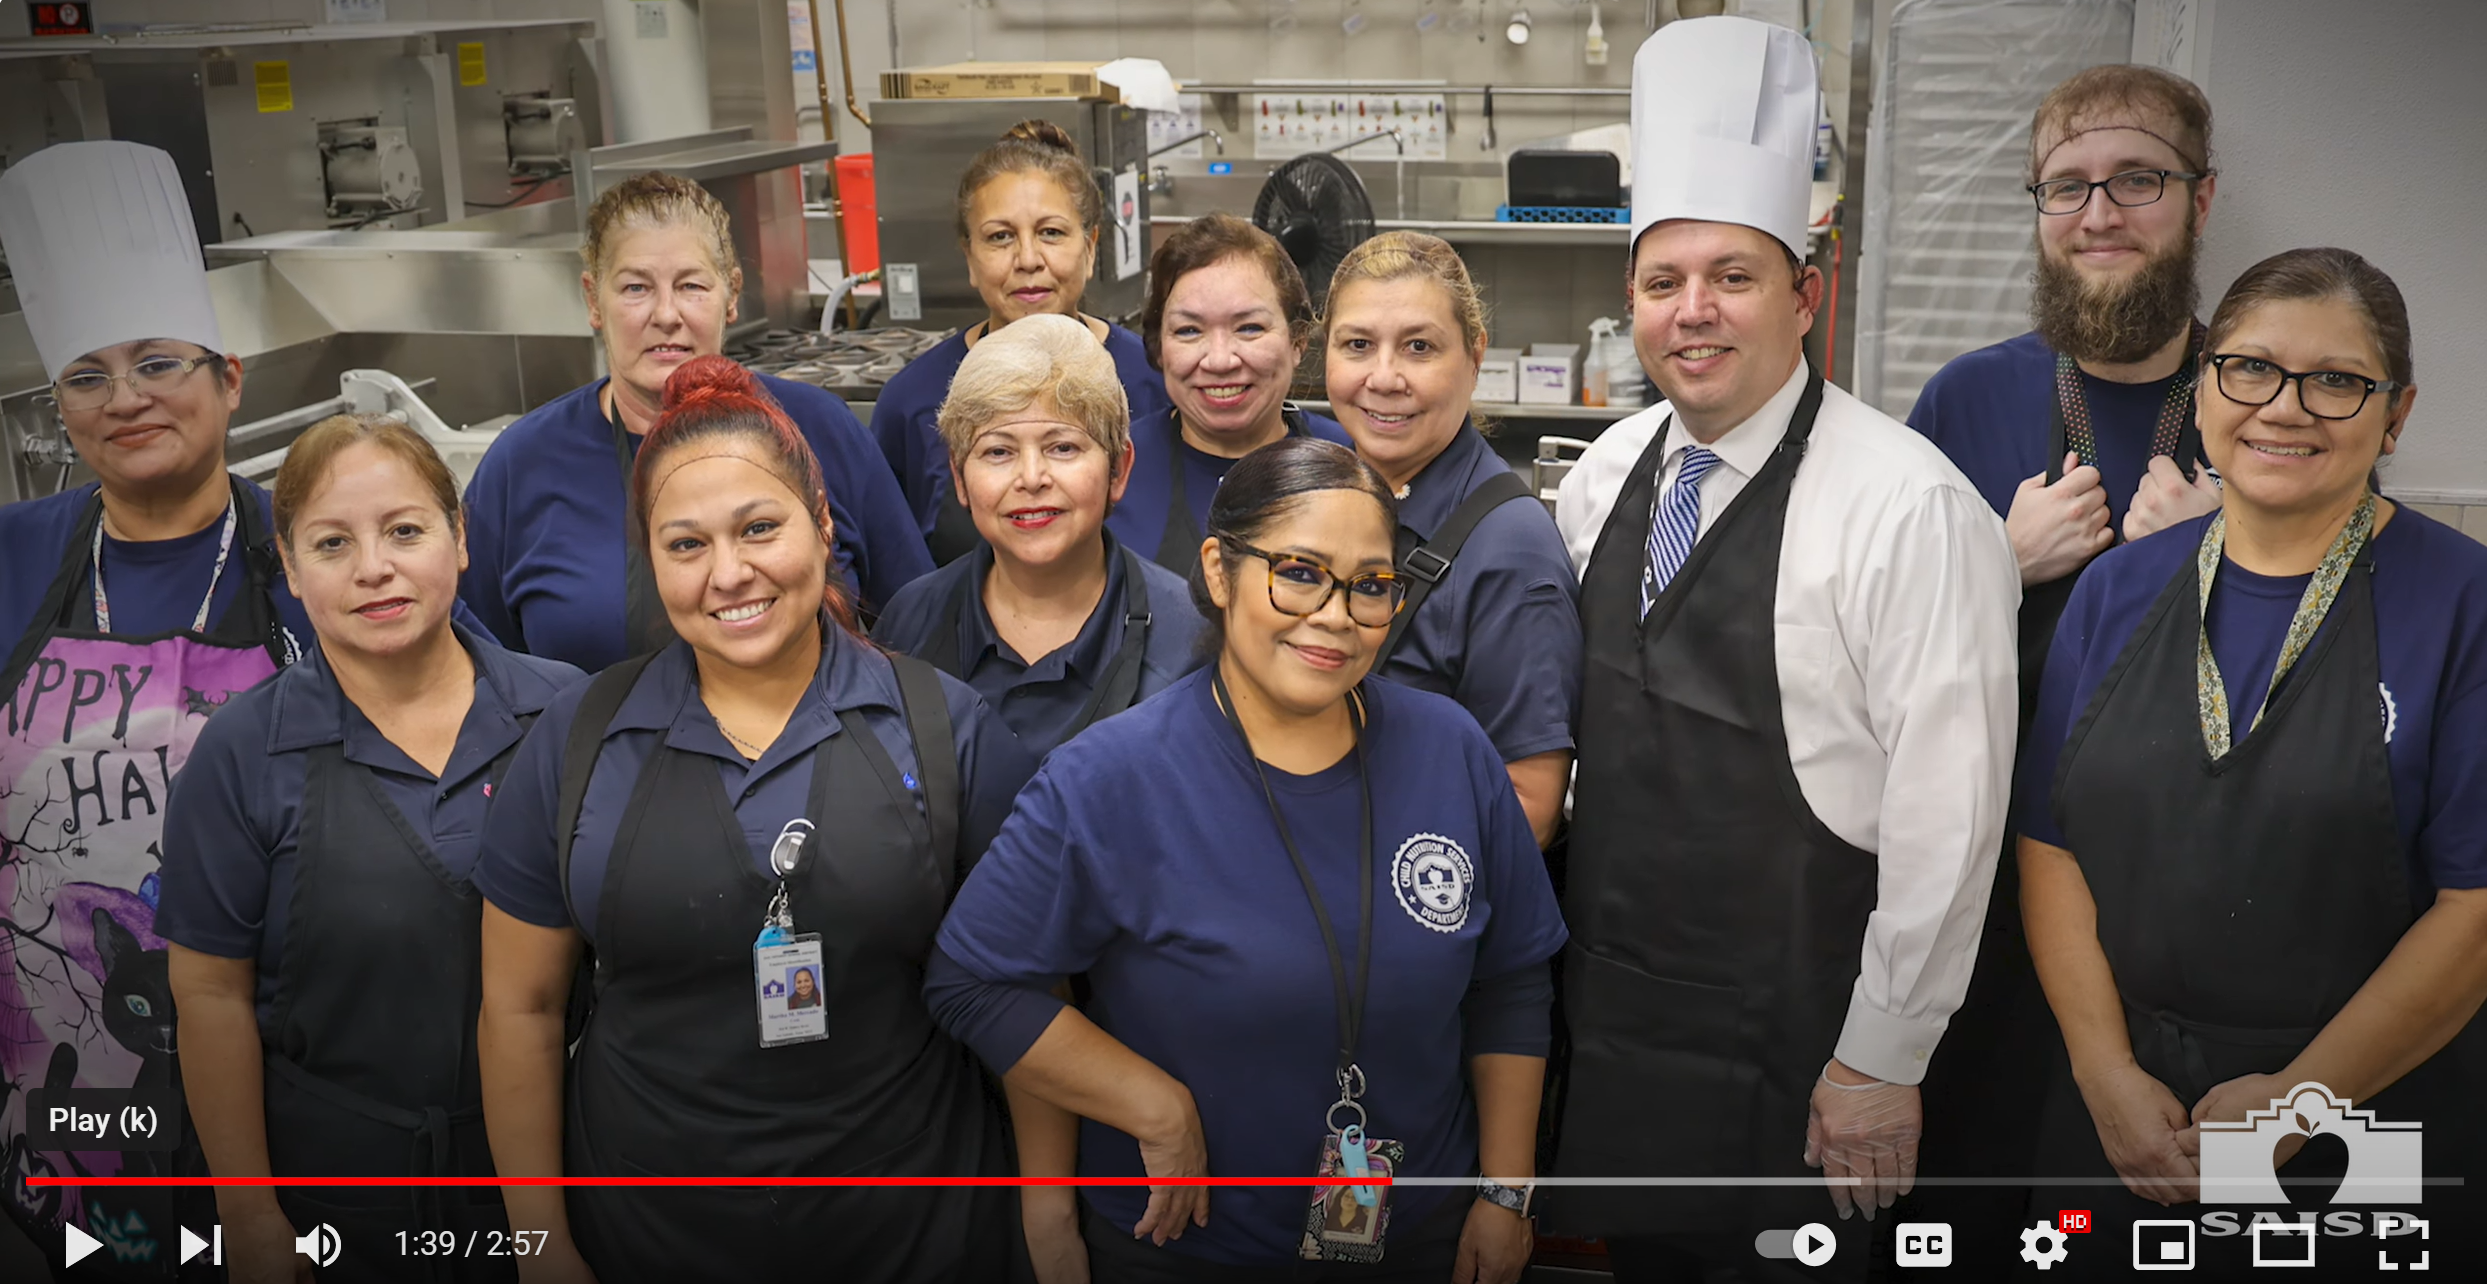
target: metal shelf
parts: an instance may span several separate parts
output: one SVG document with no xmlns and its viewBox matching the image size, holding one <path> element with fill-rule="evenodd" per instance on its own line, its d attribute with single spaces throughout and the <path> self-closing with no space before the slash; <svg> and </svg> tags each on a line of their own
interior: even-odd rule
<svg viewBox="0 0 2487 1284">
<path fill-rule="evenodd" d="M 1616 224 L 1511 223 L 1482 220 L 1429 220 L 1376 218 L 1377 231 L 1408 230 L 1430 233 L 1455 244 L 1527 245 L 1608 249 L 1623 249 L 1628 243 L 1628 225 Z M 1178 226 L 1191 221 L 1192 215 L 1151 215 L 1152 226 Z"/>
<path fill-rule="evenodd" d="M 1628 224 L 1578 224 L 1505 222 L 1488 220 L 1466 221 L 1433 221 L 1376 218 L 1375 227 L 1382 231 L 1404 229 L 1430 233 L 1454 244 L 1486 244 L 1588 247 L 1621 249 L 1629 245 Z"/>
<path fill-rule="evenodd" d="M 1473 402 L 1471 407 L 1474 412 L 1504 420 L 1523 419 L 1568 420 L 1611 423 L 1638 413 L 1646 407 L 1599 407 L 1538 403 Z M 1332 411 L 1329 400 L 1298 400 L 1294 404 L 1327 416 Z"/>
<path fill-rule="evenodd" d="M 0 59 L 170 49 L 217 49 L 334 42 L 408 39 L 425 36 L 475 32 L 482 33 L 551 27 L 593 27 L 595 20 L 562 18 L 331 24 L 283 21 L 222 23 L 156 24 L 149 29 L 70 37 L 13 37 L 0 39 Z"/>
<path fill-rule="evenodd" d="M 834 158 L 839 154 L 837 142 L 811 142 L 791 143 L 743 139 L 708 143 L 647 155 L 598 159 L 593 162 L 600 189 L 640 173 L 659 170 L 698 182 L 777 169 Z"/>
</svg>

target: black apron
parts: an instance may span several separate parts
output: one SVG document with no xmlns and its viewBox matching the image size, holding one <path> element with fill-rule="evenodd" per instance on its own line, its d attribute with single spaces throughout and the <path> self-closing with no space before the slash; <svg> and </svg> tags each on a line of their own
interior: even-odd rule
<svg viewBox="0 0 2487 1284">
<path fill-rule="evenodd" d="M 1811 375 L 1778 450 L 1727 508 L 1641 621 L 1640 588 L 1666 435 L 1663 426 L 1628 476 L 1590 561 L 1581 597 L 1587 659 L 1565 916 L 1574 931 L 1564 970 L 1571 1052 L 1555 1169 L 1564 1176 L 1817 1177 L 1802 1161 L 1810 1094 L 1843 1026 L 1876 893 L 1876 859 L 1830 833 L 1806 803 L 1789 760 L 1775 658 L 1773 613 L 1787 501 L 1824 393 L 1819 375 Z M 1549 1227 L 1611 1237 L 1699 1233 L 1836 1220 L 1825 1187 L 1812 1182 L 1792 1187 L 1554 1188 Z M 1862 1251 L 1848 1251 L 1829 1270 L 1862 1263 Z"/>
<path fill-rule="evenodd" d="M 1161 566 L 1189 579 L 1198 566 L 1200 545 L 1205 537 L 1195 517 L 1189 512 L 1186 466 L 1179 411 L 1170 408 L 1166 411 L 1173 433 L 1169 461 L 1169 510 L 1154 560 Z M 1302 410 L 1290 402 L 1282 407 L 1282 419 L 1288 436 L 1299 437 L 1309 435 L 1308 423 Z"/>
<path fill-rule="evenodd" d="M 475 1044 L 480 997 L 481 896 L 469 882 L 449 874 L 366 768 L 346 761 L 341 744 L 311 750 L 302 807 L 297 867 L 273 1015 L 279 1042 L 265 1051 L 266 1124 L 271 1171 L 280 1175 L 489 1177 L 495 1172 L 485 1132 Z M 344 1256 L 319 1272 L 322 1281 L 516 1280 L 511 1258 L 400 1255 L 399 1232 L 450 1231 L 460 1238 L 508 1232 L 498 1189 L 286 1188 L 277 1196 L 298 1231 L 325 1222 L 340 1231 Z M 496 781 L 515 746 L 490 769 Z"/>
<path fill-rule="evenodd" d="M 611 393 L 610 380 L 605 391 L 616 398 L 616 405 L 605 413 L 622 483 L 621 501 L 624 509 L 625 583 L 624 657 L 653 653 L 672 643 L 678 637 L 664 608 L 647 555 L 646 533 L 641 527 L 631 490 L 636 454 L 618 412 L 618 393 Z M 836 573 L 833 557 L 832 574 Z"/>
<path fill-rule="evenodd" d="M 2207 757 L 2197 712 L 2198 568 L 2189 557 L 2110 670 L 2065 744 L 2054 782 L 2052 808 L 2096 901 L 2099 938 L 2124 1001 L 2135 1060 L 2189 1108 L 2212 1087 L 2245 1074 L 2278 1072 L 2346 1005 L 2418 917 L 2398 832 L 2381 707 L 2370 545 L 2349 572 L 2324 626 L 2272 695 L 2261 721 L 2216 762 Z M 2423 1120 L 2430 1176 L 2464 1174 L 2475 1184 L 2480 1025 L 2476 1020 L 2444 1050 L 2361 1106 L 2388 1120 Z M 2077 1091 L 2066 1077 L 2057 1084 L 2039 1167 L 2049 1175 L 2112 1174 Z M 2415 1214 L 2443 1218 L 2457 1196 L 2437 1187 Z M 2121 1186 L 2098 1194 L 2139 1204 Z"/>
<path fill-rule="evenodd" d="M 775 883 L 756 870 L 712 758 L 661 746 L 641 771 L 601 886 L 595 943 L 595 1005 L 571 1064 L 565 1170 L 578 1176 L 1002 1176 L 1012 1171 L 1002 1117 L 969 1053 L 936 1029 L 922 999 L 923 967 L 952 889 L 952 853 L 935 854 L 931 831 L 890 757 L 860 715 L 850 710 L 816 753 L 807 811 L 821 827 L 790 887 L 796 931 L 822 935 L 828 1039 L 765 1050 L 757 1046 L 751 947 Z M 567 1199 L 575 1241 L 603 1284 L 698 1279 L 881 1281 L 1001 1280 L 1017 1236 L 1016 1195 L 1006 1188 L 574 1188 Z"/>
<path fill-rule="evenodd" d="M 1125 711 L 1135 702 L 1143 672 L 1148 638 L 1154 622 L 1141 561 L 1128 547 L 1118 545 L 1109 533 L 1106 537 L 1110 553 L 1122 559 L 1124 596 L 1122 640 L 1097 681 L 1091 696 L 1062 738 L 1067 741 L 1100 719 Z M 970 607 L 970 598 L 981 591 L 981 575 L 962 576 L 930 635 L 927 653 L 921 658 L 943 672 L 964 682 L 968 676 L 958 639 L 961 621 Z"/>
</svg>

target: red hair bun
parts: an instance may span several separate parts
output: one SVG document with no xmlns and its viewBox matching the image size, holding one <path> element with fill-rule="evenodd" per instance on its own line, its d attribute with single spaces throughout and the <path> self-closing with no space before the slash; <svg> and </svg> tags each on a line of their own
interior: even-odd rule
<svg viewBox="0 0 2487 1284">
<path fill-rule="evenodd" d="M 738 363 L 725 356 L 697 356 L 680 367 L 667 379 L 662 395 L 662 410 L 669 412 L 686 405 L 718 399 L 738 399 L 756 406 L 764 404 L 773 408 L 775 404 L 758 382 L 757 377 Z"/>
</svg>

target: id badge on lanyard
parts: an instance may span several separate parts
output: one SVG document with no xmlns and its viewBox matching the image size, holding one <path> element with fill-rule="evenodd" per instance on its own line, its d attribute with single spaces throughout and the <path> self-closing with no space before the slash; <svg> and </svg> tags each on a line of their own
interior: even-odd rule
<svg viewBox="0 0 2487 1284">
<path fill-rule="evenodd" d="M 772 846 L 769 863 L 779 879 L 753 948 L 758 1041 L 762 1049 L 822 1040 L 827 1036 L 823 952 L 819 933 L 797 933 L 791 912 L 788 880 L 804 866 L 806 841 L 814 831 L 811 822 L 799 818 L 788 822 Z"/>
<path fill-rule="evenodd" d="M 1389 1178 L 1406 1160 L 1403 1144 L 1366 1136 L 1365 1076 L 1356 1059 L 1369 985 L 1372 956 L 1374 859 L 1371 779 L 1362 738 L 1365 726 L 1361 698 L 1351 695 L 1348 705 L 1362 798 L 1361 847 L 1355 964 L 1352 977 L 1332 917 L 1292 834 L 1220 673 L 1212 669 L 1213 694 L 1243 743 L 1263 792 L 1278 837 L 1298 876 L 1322 936 L 1333 986 L 1338 1045 L 1335 1075 L 1339 1096 L 1325 1115 L 1323 1139 L 1299 1252 L 1300 1259 L 1371 1264 L 1382 1260 L 1389 1212 Z M 1331 1185 L 1328 1178 L 1373 1178 L 1373 1184 Z"/>
<path fill-rule="evenodd" d="M 1405 1159 L 1405 1147 L 1400 1141 L 1370 1138 L 1365 1133 L 1365 1112 L 1355 1098 L 1361 1094 L 1361 1071 L 1353 1067 L 1341 1077 L 1341 1098 L 1328 1110 L 1328 1127 L 1306 1218 L 1299 1258 L 1371 1264 L 1381 1261 L 1390 1208 L 1390 1187 L 1386 1184 Z M 1374 1179 L 1376 1185 L 1328 1184 L 1338 1177 Z M 1351 1112 L 1352 1121 L 1341 1126 L 1341 1111 Z"/>
</svg>

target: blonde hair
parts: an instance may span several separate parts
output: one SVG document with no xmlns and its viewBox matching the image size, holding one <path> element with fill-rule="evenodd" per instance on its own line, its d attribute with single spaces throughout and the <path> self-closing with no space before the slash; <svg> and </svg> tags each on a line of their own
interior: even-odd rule
<svg viewBox="0 0 2487 1284">
<path fill-rule="evenodd" d="M 732 234 L 730 214 L 719 200 L 696 182 L 667 173 L 652 171 L 634 175 L 600 195 L 590 209 L 582 256 L 587 273 L 600 290 L 614 266 L 612 258 L 618 240 L 628 232 L 683 226 L 700 234 L 713 269 L 728 280 L 729 293 L 739 293 L 742 273 Z"/>
<path fill-rule="evenodd" d="M 1128 401 L 1112 358 L 1080 319 L 1056 314 L 1033 314 L 988 334 L 971 349 L 956 372 L 937 416 L 937 425 L 954 465 L 963 461 L 977 434 L 1006 415 L 1023 410 L 1043 397 L 1106 451 L 1116 471 L 1130 442 Z"/>
<path fill-rule="evenodd" d="M 1444 291 L 1460 331 L 1464 350 L 1473 361 L 1487 339 L 1487 310 L 1481 294 L 1463 260 L 1448 242 L 1427 233 L 1396 229 L 1371 237 L 1350 250 L 1333 273 L 1322 323 L 1329 326 L 1342 293 L 1350 283 L 1426 279 Z"/>
<path fill-rule="evenodd" d="M 399 458 L 421 479 L 447 518 L 453 532 L 463 528 L 463 514 L 457 481 L 430 441 L 404 422 L 387 416 L 340 414 L 319 421 L 303 432 L 288 449 L 272 488 L 273 518 L 280 542 L 290 548 L 294 524 L 302 509 L 332 473 L 336 460 L 351 446 L 369 443 Z"/>
</svg>

